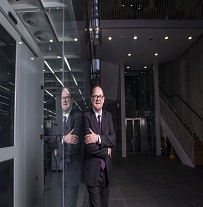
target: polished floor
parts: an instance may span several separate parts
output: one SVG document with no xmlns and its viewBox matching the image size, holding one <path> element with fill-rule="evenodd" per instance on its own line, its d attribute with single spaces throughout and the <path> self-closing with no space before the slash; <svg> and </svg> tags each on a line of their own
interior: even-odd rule
<svg viewBox="0 0 203 207">
<path fill-rule="evenodd" d="M 203 207 L 203 167 L 193 168 L 184 165 L 177 159 L 172 160 L 167 156 L 157 156 L 150 153 L 129 153 L 126 159 L 117 154 L 113 156 L 114 173 L 111 185 L 110 192 L 109 207 Z M 47 186 L 50 186 L 50 190 L 45 192 L 35 203 L 32 207 L 60 207 L 59 201 L 62 197 L 59 190 L 60 187 L 57 181 L 60 176 L 60 173 L 53 172 L 48 175 Z M 85 185 L 81 184 L 78 201 L 78 207 L 84 207 L 88 206 L 88 195 Z"/>
</svg>

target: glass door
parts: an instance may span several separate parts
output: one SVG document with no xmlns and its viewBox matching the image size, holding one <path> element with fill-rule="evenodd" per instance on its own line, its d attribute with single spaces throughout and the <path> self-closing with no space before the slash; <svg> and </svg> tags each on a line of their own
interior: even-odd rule
<svg viewBox="0 0 203 207">
<path fill-rule="evenodd" d="M 13 207 L 14 205 L 14 156 L 15 152 L 14 147 L 14 122 L 15 114 L 14 116 L 15 100 L 15 77 L 16 71 L 15 73 L 16 51 L 16 42 L 14 38 L 9 34 L 0 21 L 0 206 Z M 0 12 L 0 18 L 3 23 L 4 17 Z"/>
</svg>

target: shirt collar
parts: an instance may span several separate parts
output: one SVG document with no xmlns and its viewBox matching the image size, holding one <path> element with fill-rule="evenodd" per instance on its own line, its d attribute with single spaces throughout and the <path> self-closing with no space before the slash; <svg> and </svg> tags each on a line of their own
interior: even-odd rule
<svg viewBox="0 0 203 207">
<path fill-rule="evenodd" d="M 97 119 L 98 115 L 100 115 L 102 119 L 102 111 L 102 109 L 100 113 L 96 112 L 94 108 L 93 109 L 93 110 Z"/>
<path fill-rule="evenodd" d="M 63 118 L 65 115 L 67 119 L 69 115 L 72 109 L 73 108 L 71 108 L 68 113 L 64 113 L 63 111 Z"/>
</svg>

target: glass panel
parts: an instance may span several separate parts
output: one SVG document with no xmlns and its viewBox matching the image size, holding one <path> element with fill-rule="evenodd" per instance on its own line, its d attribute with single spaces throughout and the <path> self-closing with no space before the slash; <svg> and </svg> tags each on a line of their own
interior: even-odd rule
<svg viewBox="0 0 203 207">
<path fill-rule="evenodd" d="M 87 44 L 85 26 L 85 13 L 84 2 L 80 0 L 66 0 L 61 2 L 61 7 L 50 9 L 48 13 L 61 46 L 61 53 L 58 53 L 58 57 L 54 58 L 46 59 L 45 66 L 44 80 L 45 92 L 44 102 L 45 130 L 45 148 L 45 189 L 54 192 L 54 199 L 51 204 L 55 206 L 86 206 L 88 199 L 86 188 L 82 183 L 83 151 L 82 129 L 81 124 L 82 113 L 87 106 L 86 97 L 89 97 L 90 73 L 89 64 L 90 54 L 89 47 Z M 79 141 L 78 143 L 70 143 L 67 136 L 62 142 L 63 136 L 68 134 L 76 135 Z M 72 196 L 75 196 L 78 205 L 71 205 L 70 200 L 74 200 Z M 69 112 L 65 125 L 63 119 L 63 114 L 67 114 Z M 62 92 L 63 87 L 69 88 L 70 90 Z M 71 110 L 69 111 L 69 105 Z"/>
<path fill-rule="evenodd" d="M 14 113 L 15 91 L 15 70 L 16 46 L 16 42 L 11 36 L 3 27 L 4 26 L 0 25 L 0 148 L 12 146 L 14 145 Z"/>
<path fill-rule="evenodd" d="M 5 162 L 0 162 L 0 205 L 3 207 L 3 206 L 8 207 L 13 207 L 14 205 L 13 201 L 14 201 L 14 165 L 14 160 L 12 159 L 13 160 L 3 161 Z"/>
</svg>

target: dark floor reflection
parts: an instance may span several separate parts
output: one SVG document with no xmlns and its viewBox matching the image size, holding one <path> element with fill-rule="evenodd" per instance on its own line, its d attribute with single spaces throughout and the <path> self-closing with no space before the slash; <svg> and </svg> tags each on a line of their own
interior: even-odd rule
<svg viewBox="0 0 203 207">
<path fill-rule="evenodd" d="M 142 153 L 134 153 L 130 154 L 129 153 L 127 158 L 121 158 L 119 154 L 114 154 L 113 158 L 114 170 L 114 176 L 111 185 L 110 194 L 109 207 L 184 207 L 203 207 L 203 167 L 193 168 L 183 165 L 178 159 L 172 160 L 167 157 L 156 156 L 152 154 Z M 58 181 L 57 181 L 61 175 L 55 172 L 51 172 L 47 182 L 51 189 L 45 193 L 37 201 L 32 207 L 59 207 L 62 199 Z M 82 207 L 86 207 L 88 202 L 88 193 L 85 185 L 81 184 L 78 201 L 78 206 Z"/>
</svg>

